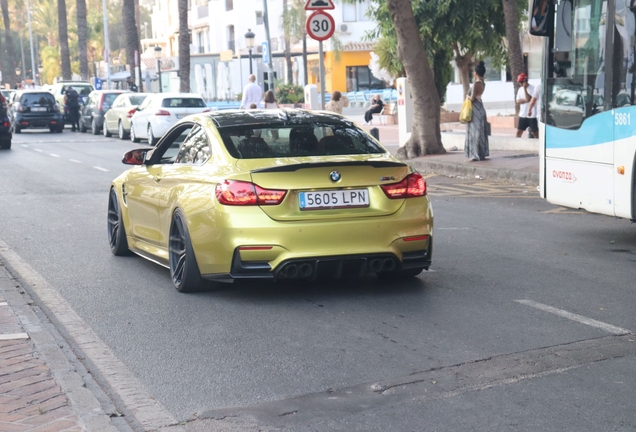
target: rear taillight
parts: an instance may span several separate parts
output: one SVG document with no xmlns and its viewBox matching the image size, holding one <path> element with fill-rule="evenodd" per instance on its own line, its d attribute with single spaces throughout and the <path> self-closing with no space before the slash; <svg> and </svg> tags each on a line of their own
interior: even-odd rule
<svg viewBox="0 0 636 432">
<path fill-rule="evenodd" d="M 155 114 L 155 116 L 169 116 L 171 115 L 170 112 L 169 112 L 165 110 L 158 110 Z"/>
<path fill-rule="evenodd" d="M 137 110 L 138 109 L 134 108 L 130 110 L 127 113 L 127 117 L 128 119 L 132 118 L 132 117 Z"/>
<path fill-rule="evenodd" d="M 204 113 L 211 112 L 212 110 L 208 108 L 209 109 L 205 109 L 204 111 L 201 112 Z"/>
<path fill-rule="evenodd" d="M 228 205 L 277 205 L 282 202 L 287 192 L 286 190 L 268 190 L 249 182 L 229 180 L 226 180 L 222 183 L 217 184 L 216 189 L 216 197 L 221 204 Z"/>
<path fill-rule="evenodd" d="M 404 178 L 401 182 L 381 186 L 381 187 L 388 198 L 393 199 L 414 197 L 418 197 L 426 195 L 426 183 L 423 177 L 418 173 L 413 173 Z"/>
</svg>

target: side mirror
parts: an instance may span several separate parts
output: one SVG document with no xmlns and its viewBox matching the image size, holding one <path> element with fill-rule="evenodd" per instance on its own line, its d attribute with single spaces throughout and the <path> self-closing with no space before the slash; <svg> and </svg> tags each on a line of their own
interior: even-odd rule
<svg viewBox="0 0 636 432">
<path fill-rule="evenodd" d="M 532 7 L 529 11 L 529 33 L 536 36 L 549 36 L 551 27 L 550 23 L 553 23 L 554 9 L 551 0 L 532 0 L 531 3 Z"/>
<path fill-rule="evenodd" d="M 122 163 L 128 165 L 142 165 L 145 161 L 146 155 L 150 149 L 134 149 L 124 154 L 122 159 Z"/>
</svg>

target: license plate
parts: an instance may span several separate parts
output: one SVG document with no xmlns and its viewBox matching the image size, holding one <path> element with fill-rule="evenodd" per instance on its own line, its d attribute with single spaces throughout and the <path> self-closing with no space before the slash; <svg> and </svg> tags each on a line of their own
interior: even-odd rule
<svg viewBox="0 0 636 432">
<path fill-rule="evenodd" d="M 369 207 L 369 194 L 367 189 L 348 189 L 346 190 L 328 190 L 317 192 L 299 192 L 300 210 L 317 209 L 328 209 L 354 207 Z"/>
<path fill-rule="evenodd" d="M 189 114 L 176 114 L 176 117 L 177 119 L 181 119 L 187 116 Z"/>
<path fill-rule="evenodd" d="M 33 112 L 42 112 L 47 111 L 47 108 L 45 107 L 32 107 L 31 110 Z"/>
</svg>

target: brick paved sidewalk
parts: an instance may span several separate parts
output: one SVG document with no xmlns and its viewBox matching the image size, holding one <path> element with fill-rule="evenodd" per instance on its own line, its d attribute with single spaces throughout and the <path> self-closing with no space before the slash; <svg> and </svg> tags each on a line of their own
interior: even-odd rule
<svg viewBox="0 0 636 432">
<path fill-rule="evenodd" d="M 71 431 L 83 431 L 78 418 L 69 406 L 68 400 L 52 376 L 51 372 L 42 359 L 38 355 L 32 342 L 24 331 L 18 318 L 8 304 L 0 297 L 0 432 L 21 431 L 44 431 L 48 432 Z"/>
</svg>

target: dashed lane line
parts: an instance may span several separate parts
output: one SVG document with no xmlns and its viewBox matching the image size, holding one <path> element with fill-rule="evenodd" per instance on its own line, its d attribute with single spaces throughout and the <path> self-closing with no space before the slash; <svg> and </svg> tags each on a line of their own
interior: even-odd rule
<svg viewBox="0 0 636 432">
<path fill-rule="evenodd" d="M 108 169 L 97 166 L 93 166 L 93 168 L 103 172 L 108 172 L 111 170 L 108 170 Z"/>
<path fill-rule="evenodd" d="M 587 325 L 598 328 L 607 332 L 617 335 L 631 334 L 631 331 L 623 328 L 618 327 L 589 318 L 550 306 L 532 301 L 532 300 L 523 299 L 521 300 L 515 300 L 515 302 L 522 304 L 547 312 Z"/>
<path fill-rule="evenodd" d="M 50 153 L 52 154 L 48 154 L 52 157 L 59 158 L 60 156 L 56 154 Z"/>
<path fill-rule="evenodd" d="M 78 160 L 73 159 L 69 159 L 69 161 L 76 163 L 80 163 L 81 164 L 82 162 Z"/>
<path fill-rule="evenodd" d="M 43 153 L 44 151 L 40 149 L 33 149 L 37 152 Z"/>
</svg>

